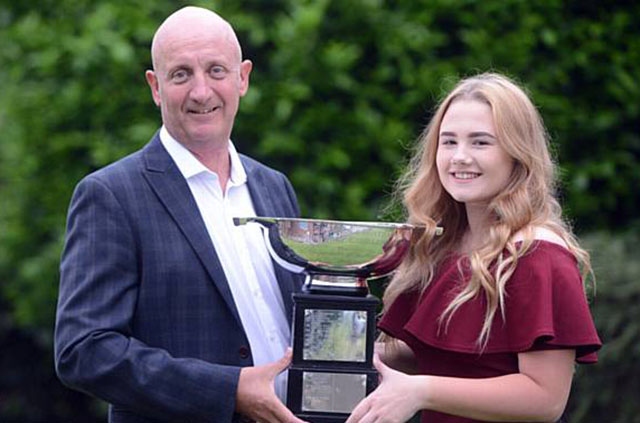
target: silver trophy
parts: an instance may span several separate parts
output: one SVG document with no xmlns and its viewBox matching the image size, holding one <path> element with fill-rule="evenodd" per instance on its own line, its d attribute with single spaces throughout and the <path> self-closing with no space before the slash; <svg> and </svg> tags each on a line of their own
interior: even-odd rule
<svg viewBox="0 0 640 423">
<path fill-rule="evenodd" d="M 293 272 L 306 274 L 305 290 L 332 295 L 354 295 L 365 296 L 369 293 L 367 280 L 388 275 L 399 265 L 408 250 L 412 237 L 418 235 L 425 228 L 401 223 L 362 222 L 288 218 L 256 217 L 234 218 L 235 225 L 241 225 L 252 222 L 260 224 L 266 229 L 267 245 L 274 260 L 282 266 Z M 437 228 L 436 234 L 440 234 L 443 228 Z"/>
<path fill-rule="evenodd" d="M 406 255 L 413 240 L 423 234 L 426 228 L 400 223 L 362 222 L 290 218 L 246 217 L 233 219 L 236 225 L 255 223 L 263 226 L 267 246 L 273 259 L 281 266 L 295 273 L 304 273 L 306 277 L 302 292 L 293 295 L 294 308 L 293 325 L 293 359 L 289 371 L 287 405 L 297 416 L 314 423 L 329 423 L 344 422 L 355 406 L 377 386 L 377 374 L 372 364 L 376 327 L 375 319 L 379 300 L 369 292 L 368 280 L 384 277 L 396 269 Z M 436 228 L 436 235 L 442 234 L 442 228 Z"/>
</svg>

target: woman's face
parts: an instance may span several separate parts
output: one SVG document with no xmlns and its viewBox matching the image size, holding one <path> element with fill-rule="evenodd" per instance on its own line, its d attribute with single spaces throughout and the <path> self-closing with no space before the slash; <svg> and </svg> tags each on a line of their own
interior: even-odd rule
<svg viewBox="0 0 640 423">
<path fill-rule="evenodd" d="M 467 206 L 479 206 L 486 207 L 491 200 L 506 187 L 515 162 L 503 148 L 496 135 L 491 108 L 488 104 L 479 100 L 459 99 L 450 104 L 441 123 L 437 150 L 436 161 L 439 177 L 444 188 L 455 200 L 463 203 Z"/>
</svg>

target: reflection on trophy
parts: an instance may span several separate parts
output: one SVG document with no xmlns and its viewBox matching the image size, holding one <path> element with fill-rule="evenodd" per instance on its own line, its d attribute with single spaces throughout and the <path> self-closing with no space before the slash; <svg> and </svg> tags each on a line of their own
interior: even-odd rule
<svg viewBox="0 0 640 423">
<path fill-rule="evenodd" d="M 287 405 L 298 417 L 314 423 L 344 422 L 355 406 L 377 386 L 377 373 L 372 365 L 376 326 L 375 318 L 379 300 L 369 293 L 367 281 L 388 275 L 399 265 L 407 252 L 413 239 L 421 235 L 426 228 L 399 223 L 356 222 L 287 218 L 250 217 L 233 219 L 236 225 L 256 223 L 264 227 L 267 244 L 274 261 L 293 272 L 307 274 L 302 292 L 294 294 L 293 345 L 293 359 L 289 372 Z M 442 233 L 442 228 L 436 228 L 436 234 Z"/>
</svg>

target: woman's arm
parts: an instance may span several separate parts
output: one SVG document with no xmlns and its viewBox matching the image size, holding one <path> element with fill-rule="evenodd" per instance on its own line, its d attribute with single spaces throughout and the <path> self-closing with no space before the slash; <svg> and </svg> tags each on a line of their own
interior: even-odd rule
<svg viewBox="0 0 640 423">
<path fill-rule="evenodd" d="M 384 417 L 384 422 L 403 422 L 418 411 L 426 409 L 483 421 L 511 421 L 554 422 L 560 417 L 567 403 L 571 385 L 575 355 L 575 350 L 547 350 L 522 353 L 518 355 L 520 373 L 491 378 L 475 379 L 433 376 L 427 375 L 408 375 L 389 368 L 379 360 L 375 360 L 376 367 L 380 373 L 382 381 L 378 388 L 355 408 L 347 423 L 376 421 Z"/>
<path fill-rule="evenodd" d="M 417 374 L 417 367 L 414 354 L 410 347 L 404 342 L 398 339 L 386 336 L 383 342 L 376 342 L 374 348 L 375 353 L 377 354 L 382 362 L 393 369 L 409 374 Z"/>
</svg>

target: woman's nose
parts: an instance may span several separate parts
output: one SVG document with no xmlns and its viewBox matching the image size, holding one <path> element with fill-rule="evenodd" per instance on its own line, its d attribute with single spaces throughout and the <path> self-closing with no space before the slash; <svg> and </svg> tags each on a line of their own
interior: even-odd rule
<svg viewBox="0 0 640 423">
<path fill-rule="evenodd" d="M 465 164 L 469 162 L 470 158 L 466 149 L 464 146 L 458 145 L 454 153 L 451 158 L 451 162 L 454 164 Z"/>
</svg>

